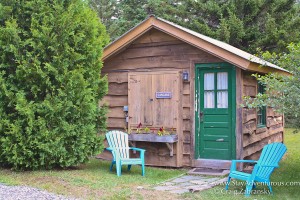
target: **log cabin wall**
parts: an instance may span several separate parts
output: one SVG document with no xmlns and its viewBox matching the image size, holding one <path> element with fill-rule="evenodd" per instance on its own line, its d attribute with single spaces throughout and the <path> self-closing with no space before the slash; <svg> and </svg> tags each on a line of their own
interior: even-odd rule
<svg viewBox="0 0 300 200">
<path fill-rule="evenodd" d="M 174 152 L 174 156 L 170 156 L 169 151 L 164 143 L 146 143 L 138 142 L 137 147 L 146 148 L 146 164 L 158 166 L 170 166 L 174 167 L 191 166 L 191 162 L 194 150 L 193 141 L 194 129 L 193 125 L 194 113 L 194 69 L 195 63 L 202 63 L 225 62 L 211 55 L 175 38 L 153 28 L 136 40 L 121 52 L 111 57 L 105 61 L 102 73 L 107 74 L 109 85 L 109 90 L 103 101 L 109 105 L 108 118 L 108 129 L 113 129 L 124 130 L 127 124 L 125 120 L 125 116 L 122 107 L 128 105 L 128 74 L 132 72 L 142 72 L 177 71 L 179 72 L 188 71 L 190 75 L 189 81 L 182 81 L 181 90 L 181 99 L 179 113 L 181 117 L 177 131 L 179 140 L 175 146 Z"/>
<path fill-rule="evenodd" d="M 260 155 L 262 149 L 266 144 L 274 142 L 283 142 L 283 131 L 284 123 L 282 115 L 274 112 L 272 108 L 266 108 L 266 126 L 261 128 L 257 128 L 257 114 L 256 109 L 243 108 L 243 119 L 242 121 L 243 125 L 242 129 L 243 139 L 243 153 L 242 157 L 245 159 L 258 159 Z M 243 96 L 249 96 L 254 97 L 257 93 L 257 80 L 250 75 L 253 73 L 243 71 Z"/>
</svg>

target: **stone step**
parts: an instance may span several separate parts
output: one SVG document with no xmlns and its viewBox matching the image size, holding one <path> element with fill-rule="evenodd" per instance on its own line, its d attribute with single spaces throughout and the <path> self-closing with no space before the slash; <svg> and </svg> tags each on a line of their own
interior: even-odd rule
<svg viewBox="0 0 300 200">
<path fill-rule="evenodd" d="M 193 161 L 193 167 L 197 168 L 201 168 L 218 169 L 230 169 L 231 165 L 231 160 L 225 160 L 209 159 L 197 159 Z"/>
<path fill-rule="evenodd" d="M 187 174 L 192 175 L 202 175 L 219 176 L 224 176 L 228 174 L 229 174 L 230 170 L 219 169 L 203 168 L 194 168 L 187 173 Z"/>
</svg>

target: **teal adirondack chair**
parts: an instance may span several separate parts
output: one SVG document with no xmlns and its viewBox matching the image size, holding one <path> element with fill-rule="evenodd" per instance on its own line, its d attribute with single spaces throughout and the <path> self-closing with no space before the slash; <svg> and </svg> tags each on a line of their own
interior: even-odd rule
<svg viewBox="0 0 300 200">
<path fill-rule="evenodd" d="M 269 189 L 271 194 L 273 194 L 273 193 L 270 181 L 270 176 L 274 170 L 274 169 L 279 167 L 278 163 L 281 159 L 285 153 L 287 149 L 285 145 L 281 143 L 272 143 L 265 146 L 258 161 L 252 160 L 232 160 L 232 163 L 227 183 L 225 189 L 228 190 L 231 178 L 233 178 L 246 181 L 246 185 L 245 196 L 250 196 L 251 192 L 252 189 L 256 187 L 254 182 L 261 182 L 266 185 L 267 185 Z M 253 170 L 251 174 L 242 172 L 236 170 L 236 163 L 240 163 L 238 162 L 247 163 L 245 162 L 252 163 L 256 163 Z"/>
<path fill-rule="evenodd" d="M 113 165 L 116 164 L 116 169 L 118 177 L 119 176 L 121 176 L 121 171 L 122 165 L 128 165 L 128 171 L 130 170 L 132 165 L 141 165 L 142 167 L 142 176 L 146 175 L 145 174 L 145 165 L 144 156 L 145 150 L 139 148 L 129 147 L 128 142 L 128 134 L 120 131 L 114 130 L 107 133 L 106 132 L 106 136 L 109 146 L 108 148 L 105 148 L 113 153 L 113 159 L 110 167 L 110 171 L 112 171 Z M 138 151 L 140 152 L 140 158 L 130 158 L 129 155 L 129 150 Z"/>
</svg>

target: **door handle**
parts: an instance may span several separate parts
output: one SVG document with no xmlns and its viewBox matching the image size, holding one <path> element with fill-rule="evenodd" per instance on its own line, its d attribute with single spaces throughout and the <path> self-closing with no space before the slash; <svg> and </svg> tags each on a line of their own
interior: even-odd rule
<svg viewBox="0 0 300 200">
<path fill-rule="evenodd" d="M 202 112 L 199 113 L 200 122 L 203 122 L 204 113 Z"/>
<path fill-rule="evenodd" d="M 215 140 L 218 142 L 223 142 L 225 140 L 222 138 Z"/>
</svg>

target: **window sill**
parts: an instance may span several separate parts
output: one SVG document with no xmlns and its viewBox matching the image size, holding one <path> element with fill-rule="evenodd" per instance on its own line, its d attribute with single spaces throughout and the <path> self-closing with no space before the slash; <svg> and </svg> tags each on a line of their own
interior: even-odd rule
<svg viewBox="0 0 300 200">
<path fill-rule="evenodd" d="M 256 134 L 259 134 L 267 131 L 267 127 L 264 125 L 260 125 L 262 126 L 257 126 Z"/>
<path fill-rule="evenodd" d="M 257 128 L 265 128 L 267 126 L 264 124 L 259 124 L 258 123 Z"/>
</svg>

